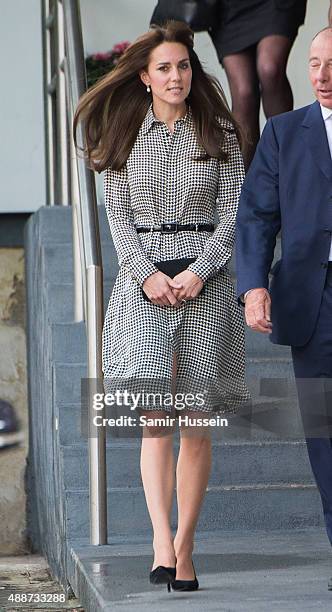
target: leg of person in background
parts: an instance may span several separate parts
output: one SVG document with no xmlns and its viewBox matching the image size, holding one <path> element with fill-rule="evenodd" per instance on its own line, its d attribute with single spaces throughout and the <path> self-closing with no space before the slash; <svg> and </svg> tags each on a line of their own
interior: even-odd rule
<svg viewBox="0 0 332 612">
<path fill-rule="evenodd" d="M 232 111 L 235 118 L 241 126 L 246 138 L 242 150 L 246 169 L 248 169 L 255 152 L 256 146 L 260 137 L 259 119 L 260 99 L 260 95 L 259 82 L 256 67 L 256 45 L 238 53 L 223 57 L 223 64 L 228 80 L 232 101 Z"/>
<path fill-rule="evenodd" d="M 262 103 L 265 115 L 268 118 L 274 115 L 289 111 L 293 109 L 293 94 L 286 73 L 287 64 L 293 41 L 285 36 L 277 35 L 272 35 L 264 38 L 257 44 L 257 71 L 260 83 Z"/>
</svg>

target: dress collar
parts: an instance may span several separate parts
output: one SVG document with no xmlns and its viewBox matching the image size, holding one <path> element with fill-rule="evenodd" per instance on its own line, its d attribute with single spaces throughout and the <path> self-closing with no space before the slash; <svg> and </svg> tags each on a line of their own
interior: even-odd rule
<svg viewBox="0 0 332 612">
<path fill-rule="evenodd" d="M 164 123 L 156 118 L 153 112 L 152 102 L 149 107 L 143 122 L 142 125 L 142 131 L 144 134 L 148 133 L 152 126 L 152 125 L 156 123 L 160 124 Z M 191 107 L 187 104 L 187 111 L 185 116 L 180 118 L 175 121 L 175 124 L 188 122 L 192 115 Z"/>
</svg>

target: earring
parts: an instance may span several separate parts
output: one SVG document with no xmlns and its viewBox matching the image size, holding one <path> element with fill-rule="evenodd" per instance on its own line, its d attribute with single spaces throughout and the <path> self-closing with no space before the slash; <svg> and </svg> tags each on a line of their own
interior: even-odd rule
<svg viewBox="0 0 332 612">
<path fill-rule="evenodd" d="M 147 85 L 147 92 L 150 93 L 151 91 L 150 85 Z"/>
</svg>

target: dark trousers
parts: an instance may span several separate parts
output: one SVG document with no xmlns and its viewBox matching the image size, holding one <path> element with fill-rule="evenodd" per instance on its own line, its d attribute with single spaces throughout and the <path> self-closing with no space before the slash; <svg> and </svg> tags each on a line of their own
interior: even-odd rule
<svg viewBox="0 0 332 612">
<path fill-rule="evenodd" d="M 292 355 L 300 407 L 306 440 L 309 458 L 315 479 L 321 496 L 326 527 L 329 539 L 332 545 L 332 267 L 329 266 L 316 328 L 309 342 L 304 347 L 292 347 Z"/>
</svg>

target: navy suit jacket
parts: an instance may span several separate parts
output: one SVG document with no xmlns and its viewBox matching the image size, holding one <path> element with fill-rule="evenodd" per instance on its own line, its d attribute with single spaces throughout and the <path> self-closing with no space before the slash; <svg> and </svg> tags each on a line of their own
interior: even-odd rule
<svg viewBox="0 0 332 612">
<path fill-rule="evenodd" d="M 272 316 L 273 330 L 270 338 L 273 343 L 302 347 L 310 338 L 315 328 L 323 292 L 331 243 L 332 221 L 332 162 L 324 123 L 319 102 L 309 106 L 271 118 L 267 121 L 250 168 L 244 182 L 239 204 L 236 233 L 237 296 L 252 288 L 264 287 L 270 289 L 272 304 Z M 273 258 L 276 238 L 280 229 L 282 257 L 271 270 L 272 280 L 269 288 L 269 274 Z"/>
</svg>

